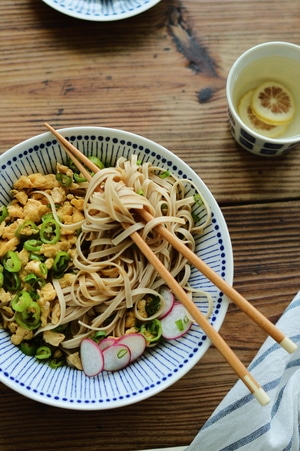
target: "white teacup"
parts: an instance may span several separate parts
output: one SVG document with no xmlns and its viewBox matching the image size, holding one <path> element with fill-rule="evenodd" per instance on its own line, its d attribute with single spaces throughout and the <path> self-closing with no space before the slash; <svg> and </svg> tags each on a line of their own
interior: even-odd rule
<svg viewBox="0 0 300 451">
<path fill-rule="evenodd" d="M 300 46 L 287 42 L 275 42 L 263 43 L 251 48 L 241 55 L 235 62 L 231 68 L 228 75 L 226 87 L 229 115 L 229 120 L 232 134 L 237 143 L 245 149 L 254 154 L 262 156 L 271 157 L 280 155 L 294 147 L 300 143 Z M 238 112 L 238 105 L 241 98 L 246 92 L 257 87 L 260 84 L 269 80 L 283 84 L 291 93 L 294 99 L 296 112 L 291 122 L 284 133 L 279 137 L 273 138 L 266 137 L 249 128 L 242 120 Z"/>
</svg>

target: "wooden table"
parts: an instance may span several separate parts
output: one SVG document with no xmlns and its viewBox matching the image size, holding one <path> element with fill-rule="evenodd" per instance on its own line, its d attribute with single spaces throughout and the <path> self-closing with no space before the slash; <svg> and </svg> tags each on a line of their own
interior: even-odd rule
<svg viewBox="0 0 300 451">
<path fill-rule="evenodd" d="M 231 235 L 235 262 L 234 286 L 272 321 L 276 322 L 299 288 L 300 244 L 300 147 L 275 160 L 256 157 L 239 148 L 234 142 L 228 129 L 225 84 L 230 66 L 241 53 L 253 45 L 270 40 L 284 40 L 300 44 L 300 6 L 298 0 L 164 0 L 143 14 L 122 21 L 103 23 L 81 21 L 61 14 L 38 0 L 0 0 L 0 153 L 23 140 L 45 131 L 43 124 L 46 120 L 57 128 L 84 125 L 105 126 L 124 129 L 147 137 L 165 146 L 187 162 L 206 183 L 221 206 Z M 0 383 L 0 451 L 43 450 L 133 451 L 156 447 L 188 445 L 238 378 L 215 348 L 211 347 L 204 357 L 188 374 L 170 388 L 147 400 L 124 408 L 95 412 L 67 411 L 40 404 L 17 394 Z M 220 332 L 245 365 L 249 364 L 266 337 L 255 324 L 231 304 Z"/>
</svg>

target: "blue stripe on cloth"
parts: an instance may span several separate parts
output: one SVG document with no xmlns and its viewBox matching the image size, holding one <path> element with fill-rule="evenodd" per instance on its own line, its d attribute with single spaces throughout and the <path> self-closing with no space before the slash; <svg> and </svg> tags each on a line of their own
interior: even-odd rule
<svg viewBox="0 0 300 451">
<path fill-rule="evenodd" d="M 300 367 L 300 359 L 296 359 L 291 361 L 286 365 L 287 370 L 289 368 Z"/>
<path fill-rule="evenodd" d="M 252 362 L 249 366 L 249 371 L 251 371 L 259 365 L 273 352 L 279 349 L 280 347 L 277 343 L 273 343 L 275 344 L 272 344 L 270 348 L 269 348 L 265 351 Z"/>
<path fill-rule="evenodd" d="M 217 451 L 234 451 L 238 449 L 242 446 L 244 446 L 252 442 L 263 435 L 270 430 L 270 423 L 267 424 L 261 427 L 247 436 L 245 436 L 233 443 Z"/>
<path fill-rule="evenodd" d="M 209 418 L 203 427 L 202 430 L 206 429 L 206 428 L 211 426 L 218 421 L 230 414 L 234 412 L 235 410 L 240 408 L 248 403 L 253 401 L 253 395 L 254 394 L 250 393 L 236 401 Z M 276 380 L 270 381 L 262 387 L 266 392 L 272 390 L 278 386 L 280 382 L 281 378 L 277 378 Z"/>
<path fill-rule="evenodd" d="M 266 358 L 273 352 L 281 348 L 279 344 L 277 343 L 275 343 L 272 345 L 260 355 L 254 359 L 254 360 L 249 366 L 249 371 L 251 371 L 255 368 Z M 292 341 L 297 342 L 295 343 L 300 342 L 300 334 L 298 334 L 291 337 L 290 337 Z"/>
<path fill-rule="evenodd" d="M 276 414 L 280 406 L 283 396 L 284 390 L 286 386 L 286 383 L 281 389 L 278 394 L 276 401 L 272 407 L 271 413 L 271 417 L 273 420 L 273 418 Z"/>
<path fill-rule="evenodd" d="M 204 430 L 223 418 L 230 414 L 241 407 L 245 404 L 253 399 L 253 395 L 252 394 L 248 394 L 248 395 L 231 404 L 225 408 L 221 410 L 220 411 L 209 418 L 202 428 L 202 430 Z"/>
<path fill-rule="evenodd" d="M 291 451 L 293 443 L 293 439 L 292 437 L 289 443 L 283 450 L 284 451 Z"/>
</svg>

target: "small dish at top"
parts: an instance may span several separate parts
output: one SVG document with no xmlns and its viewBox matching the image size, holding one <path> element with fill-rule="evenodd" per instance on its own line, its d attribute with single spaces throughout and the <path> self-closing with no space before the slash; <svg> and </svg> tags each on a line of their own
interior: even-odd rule
<svg viewBox="0 0 300 451">
<path fill-rule="evenodd" d="M 44 3 L 64 14 L 80 19 L 92 21 L 114 21 L 128 18 L 139 14 L 149 9 L 161 1 L 159 0 L 83 0 L 43 0 Z"/>
</svg>

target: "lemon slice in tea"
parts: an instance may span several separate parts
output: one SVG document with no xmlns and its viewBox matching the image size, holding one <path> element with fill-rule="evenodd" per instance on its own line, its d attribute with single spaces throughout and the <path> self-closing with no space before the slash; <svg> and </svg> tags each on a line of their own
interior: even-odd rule
<svg viewBox="0 0 300 451">
<path fill-rule="evenodd" d="M 291 121 L 295 113 L 295 106 L 293 98 L 288 89 L 280 83 L 272 81 L 268 81 L 259 85 L 253 92 L 251 104 L 254 114 L 264 122 L 273 125 L 287 124 Z"/>
<path fill-rule="evenodd" d="M 288 126 L 284 125 L 271 125 L 266 123 L 261 120 L 254 114 L 251 106 L 251 102 L 254 90 L 250 90 L 242 97 L 239 103 L 238 110 L 240 116 L 243 122 L 250 128 L 256 132 L 267 137 L 274 138 L 279 136 L 283 134 Z"/>
</svg>

